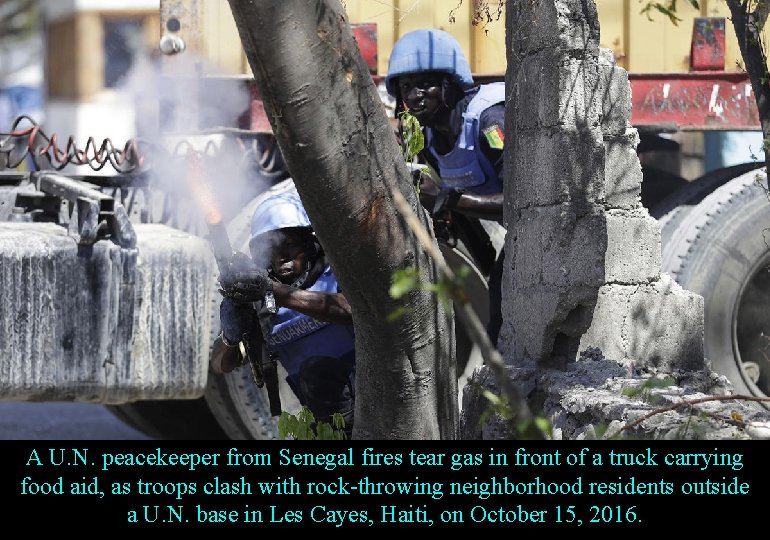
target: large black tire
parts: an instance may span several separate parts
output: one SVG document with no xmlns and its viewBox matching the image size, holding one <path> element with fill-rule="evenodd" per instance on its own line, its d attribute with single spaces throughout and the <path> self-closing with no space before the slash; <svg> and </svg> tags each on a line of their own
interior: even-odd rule
<svg viewBox="0 0 770 540">
<path fill-rule="evenodd" d="M 737 392 L 760 396 L 770 395 L 770 271 L 770 203 L 767 194 L 767 179 L 763 172 L 751 171 L 727 182 L 687 211 L 663 247 L 663 270 L 671 274 L 682 287 L 703 296 L 705 311 L 704 343 L 706 356 L 713 370 L 726 376 Z"/>
<path fill-rule="evenodd" d="M 729 181 L 750 171 L 760 168 L 764 162 L 749 162 L 711 171 L 696 179 L 681 186 L 664 198 L 651 201 L 647 206 L 651 216 L 658 219 L 662 234 L 661 240 L 664 245 L 668 243 L 673 233 L 678 227 L 681 222 L 689 213 L 691 209 L 716 189 Z M 645 177 L 645 183 L 649 178 Z"/>
<path fill-rule="evenodd" d="M 471 270 L 464 282 L 465 288 L 474 310 L 482 324 L 487 325 L 489 318 L 489 296 L 487 279 L 474 263 L 467 251 L 461 245 L 451 248 L 445 245 L 440 246 L 446 262 L 454 270 L 466 265 Z M 462 404 L 462 394 L 468 380 L 475 370 L 483 364 L 483 358 L 479 349 L 468 334 L 460 320 L 455 318 L 455 348 L 458 395 Z"/>
</svg>

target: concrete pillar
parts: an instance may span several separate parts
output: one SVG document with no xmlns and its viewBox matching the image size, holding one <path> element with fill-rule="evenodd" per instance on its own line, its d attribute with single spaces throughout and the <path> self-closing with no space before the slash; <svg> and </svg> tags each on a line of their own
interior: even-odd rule
<svg viewBox="0 0 770 540">
<path fill-rule="evenodd" d="M 600 347 L 610 359 L 649 366 L 703 368 L 703 302 L 701 297 L 682 289 L 661 272 L 660 228 L 640 202 L 642 170 L 635 150 L 640 138 L 629 122 L 631 109 L 630 86 L 626 71 L 615 65 L 610 51 L 599 50 L 599 22 L 594 0 L 544 0 L 508 4 L 508 52 L 506 129 L 512 142 L 506 149 L 505 220 L 508 227 L 503 294 L 503 326 L 500 345 L 510 366 L 529 368 L 572 361 L 585 347 Z"/>
</svg>

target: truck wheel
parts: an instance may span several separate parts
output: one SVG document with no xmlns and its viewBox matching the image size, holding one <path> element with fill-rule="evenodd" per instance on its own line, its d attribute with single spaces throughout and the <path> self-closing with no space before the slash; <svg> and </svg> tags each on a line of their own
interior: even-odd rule
<svg viewBox="0 0 770 540">
<path fill-rule="evenodd" d="M 481 322 L 485 327 L 489 319 L 489 296 L 487 280 L 474 263 L 468 253 L 463 248 L 460 243 L 455 249 L 444 245 L 440 246 L 447 264 L 454 270 L 462 266 L 467 266 L 472 270 L 466 278 L 464 284 L 474 310 Z M 462 393 L 469 377 L 471 376 L 474 370 L 483 364 L 483 358 L 480 351 L 468 334 L 460 320 L 456 317 L 455 321 L 456 353 L 456 369 L 458 393 L 461 404 Z"/>
<path fill-rule="evenodd" d="M 716 189 L 731 180 L 747 172 L 760 168 L 764 164 L 760 162 L 749 162 L 711 171 L 677 189 L 666 197 L 651 205 L 649 211 L 651 216 L 658 219 L 662 233 L 662 244 L 665 245 L 681 222 L 689 213 L 691 209 Z"/>
<path fill-rule="evenodd" d="M 766 309 L 770 302 L 770 203 L 767 192 L 767 178 L 763 171 L 751 171 L 731 180 L 706 197 L 686 213 L 663 247 L 663 271 L 670 273 L 681 286 L 703 296 L 705 309 L 705 354 L 713 370 L 726 376 L 734 386 L 736 392 L 758 396 L 770 396 L 770 310 Z"/>
<path fill-rule="evenodd" d="M 258 388 L 252 379 L 250 367 L 246 365 L 227 374 L 216 374 L 210 371 L 205 397 L 206 402 L 222 429 L 230 439 L 241 440 L 268 440 L 277 438 L 277 418 L 271 417 L 268 397 L 264 388 Z M 279 387 L 281 398 L 282 409 L 295 414 L 299 409 L 296 399 L 285 381 L 285 374 L 279 370 Z"/>
</svg>

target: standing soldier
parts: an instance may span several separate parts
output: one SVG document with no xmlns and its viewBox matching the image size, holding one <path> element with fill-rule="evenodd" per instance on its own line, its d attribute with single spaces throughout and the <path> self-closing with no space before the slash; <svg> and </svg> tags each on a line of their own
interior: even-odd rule
<svg viewBox="0 0 770 540">
<path fill-rule="evenodd" d="M 504 82 L 475 86 L 468 63 L 458 42 L 447 32 L 434 29 L 421 29 L 407 33 L 397 41 L 391 54 L 385 83 L 388 91 L 396 100 L 396 115 L 407 112 L 417 119 L 424 129 L 425 147 L 418 157 L 438 172 L 435 181 L 423 175 L 420 190 L 421 202 L 435 217 L 448 210 L 470 217 L 503 223 L 503 164 L 505 101 Z M 490 317 L 487 330 L 493 344 L 497 343 L 502 322 L 500 288 L 505 254 L 501 251 L 490 273 Z"/>
</svg>

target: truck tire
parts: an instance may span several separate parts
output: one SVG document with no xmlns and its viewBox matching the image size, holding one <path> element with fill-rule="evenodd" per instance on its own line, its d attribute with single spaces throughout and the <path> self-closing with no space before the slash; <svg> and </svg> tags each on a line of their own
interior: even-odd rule
<svg viewBox="0 0 770 540">
<path fill-rule="evenodd" d="M 764 162 L 749 162 L 711 171 L 677 189 L 666 197 L 650 205 L 649 211 L 651 216 L 658 219 L 661 229 L 663 246 L 669 241 L 671 236 L 681 222 L 689 213 L 691 209 L 716 189 L 731 180 L 743 174 L 761 167 Z"/>
<path fill-rule="evenodd" d="M 706 357 L 715 372 L 725 375 L 738 393 L 764 397 L 770 395 L 770 312 L 767 308 L 770 302 L 770 203 L 767 192 L 767 178 L 763 171 L 750 171 L 724 184 L 687 211 L 663 247 L 663 271 L 671 274 L 682 287 L 703 296 L 705 316 L 704 344 Z"/>
</svg>

